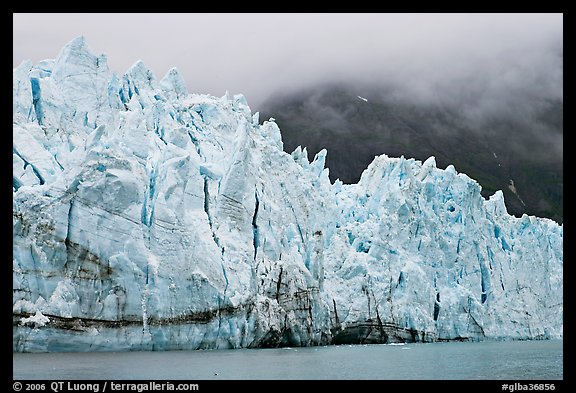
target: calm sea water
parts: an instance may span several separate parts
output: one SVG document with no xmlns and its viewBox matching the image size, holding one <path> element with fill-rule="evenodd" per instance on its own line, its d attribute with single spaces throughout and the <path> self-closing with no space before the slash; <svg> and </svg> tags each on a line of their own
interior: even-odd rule
<svg viewBox="0 0 576 393">
<path fill-rule="evenodd" d="M 275 379 L 384 379 L 407 380 L 411 379 L 444 380 L 497 379 L 520 380 L 536 379 L 555 380 L 563 379 L 563 340 L 546 341 L 450 343 L 426 343 L 395 345 L 349 345 L 303 348 L 224 350 L 201 350 L 195 351 L 96 353 L 13 354 L 13 379 L 73 380 L 77 379 L 146 380 Z"/>
</svg>

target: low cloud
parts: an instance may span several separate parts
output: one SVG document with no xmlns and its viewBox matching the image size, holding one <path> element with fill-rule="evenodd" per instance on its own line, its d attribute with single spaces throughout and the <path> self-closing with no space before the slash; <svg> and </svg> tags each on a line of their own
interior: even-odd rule
<svg viewBox="0 0 576 393">
<path fill-rule="evenodd" d="M 60 48 L 76 36 L 84 35 L 93 51 L 107 53 L 111 67 L 115 73 L 122 73 L 137 60 L 141 59 L 160 79 L 169 68 L 176 66 L 182 72 L 191 92 L 223 95 L 225 91 L 245 94 L 255 110 L 270 95 L 282 91 L 295 90 L 330 80 L 364 83 L 398 83 L 415 98 L 426 100 L 455 97 L 459 94 L 481 94 L 478 90 L 466 93 L 466 86 L 477 84 L 488 93 L 510 86 L 536 90 L 552 97 L 562 97 L 562 72 L 558 68 L 558 53 L 562 52 L 563 14 L 225 14 L 202 14 L 14 14 L 13 55 L 14 66 L 26 59 L 39 60 L 56 56 Z M 493 94 L 479 98 L 481 105 L 499 107 L 491 101 Z"/>
<path fill-rule="evenodd" d="M 107 53 L 111 70 L 120 75 L 137 60 L 141 60 L 160 78 L 174 65 L 180 70 L 191 92 L 216 95 L 244 93 L 253 111 L 258 110 L 267 99 L 281 93 L 293 92 L 325 83 L 343 83 L 357 86 L 359 95 L 365 96 L 363 89 L 382 90 L 383 94 L 394 94 L 395 98 L 422 104 L 444 105 L 457 110 L 471 121 L 481 122 L 501 116 L 513 116 L 538 128 L 539 115 L 563 100 L 563 14 L 249 14 L 13 14 L 13 66 L 28 58 L 34 61 L 55 57 L 66 42 L 83 34 L 94 53 Z M 555 141 L 562 155 L 562 136 L 554 135 L 543 137 Z M 328 113 L 324 118 L 342 122 L 341 114 Z M 329 112 L 310 97 L 307 104 Z"/>
</svg>

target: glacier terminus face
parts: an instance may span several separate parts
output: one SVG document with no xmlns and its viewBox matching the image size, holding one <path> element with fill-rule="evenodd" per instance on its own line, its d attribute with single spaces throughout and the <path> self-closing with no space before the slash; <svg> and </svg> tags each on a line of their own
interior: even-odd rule
<svg viewBox="0 0 576 393">
<path fill-rule="evenodd" d="M 323 149 L 310 162 L 306 148 L 284 153 L 280 130 L 273 120 L 261 122 L 241 94 L 221 97 L 190 93 L 175 67 L 159 81 L 140 60 L 120 77 L 109 71 L 106 55 L 93 55 L 82 36 L 68 43 L 53 61 L 24 62 L 13 70 L 13 350 L 22 352 L 237 348 L 455 340 L 543 339 L 563 337 L 563 227 L 552 220 L 525 215 L 518 219 L 507 213 L 501 191 L 484 200 L 478 183 L 451 166 L 440 170 L 431 156 L 426 162 L 378 155 L 355 184 L 330 183 Z"/>
</svg>

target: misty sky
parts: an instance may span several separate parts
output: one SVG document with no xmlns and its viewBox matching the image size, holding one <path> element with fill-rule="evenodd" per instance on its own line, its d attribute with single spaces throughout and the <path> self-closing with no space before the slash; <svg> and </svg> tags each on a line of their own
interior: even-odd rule
<svg viewBox="0 0 576 393">
<path fill-rule="evenodd" d="M 117 74 L 122 74 L 140 58 L 159 80 L 171 67 L 178 67 L 186 81 L 190 92 L 222 96 L 227 90 L 231 94 L 244 93 L 253 111 L 271 94 L 280 90 L 295 89 L 330 80 L 355 82 L 380 81 L 401 84 L 420 99 L 435 98 L 440 87 L 480 83 L 485 91 L 512 86 L 536 91 L 547 96 L 562 99 L 562 66 L 563 14 L 249 14 L 13 14 L 13 67 L 28 59 L 37 62 L 42 59 L 55 58 L 65 44 L 79 35 L 85 36 L 92 52 L 107 54 L 110 68 Z"/>
</svg>

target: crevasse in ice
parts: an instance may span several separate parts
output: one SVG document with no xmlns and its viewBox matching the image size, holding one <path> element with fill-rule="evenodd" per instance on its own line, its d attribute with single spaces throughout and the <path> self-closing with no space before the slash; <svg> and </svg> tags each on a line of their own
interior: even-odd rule
<svg viewBox="0 0 576 393">
<path fill-rule="evenodd" d="M 279 129 L 273 120 L 260 123 L 242 95 L 216 97 L 188 92 L 185 82 L 174 67 L 159 81 L 140 60 L 120 77 L 108 70 L 106 55 L 93 55 L 82 36 L 68 43 L 53 61 L 25 62 L 13 70 L 13 351 L 151 350 L 322 345 L 333 343 L 380 343 L 410 341 L 557 338 L 563 336 L 563 227 L 552 220 L 523 215 L 520 219 L 507 214 L 501 191 L 485 201 L 478 183 L 451 167 L 438 169 L 432 156 L 427 161 L 379 156 L 365 170 L 358 184 L 330 183 L 323 149 L 310 162 L 305 148 L 285 154 Z"/>
</svg>

